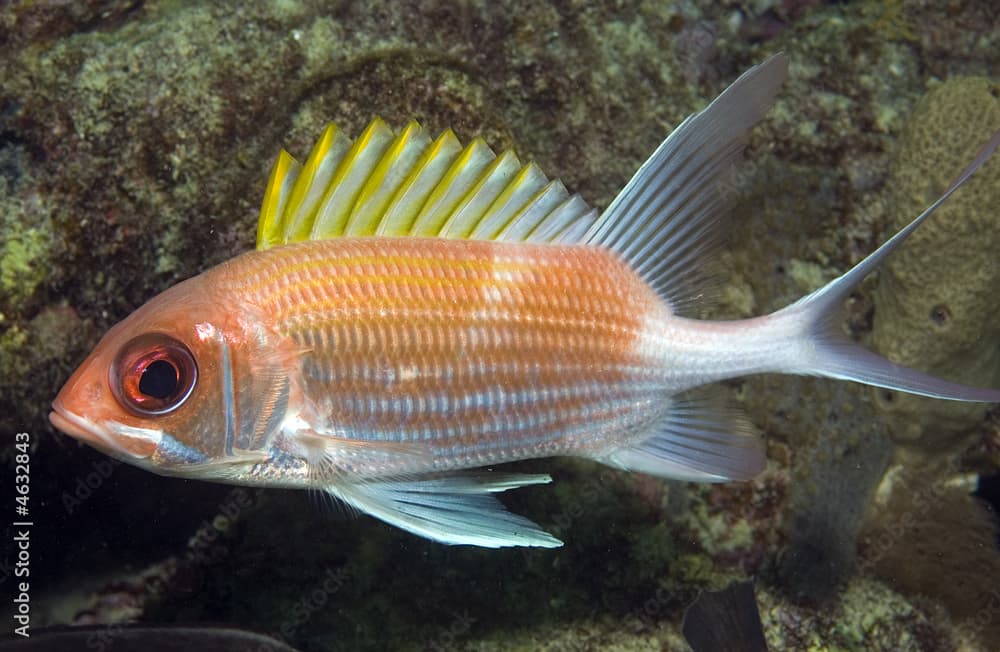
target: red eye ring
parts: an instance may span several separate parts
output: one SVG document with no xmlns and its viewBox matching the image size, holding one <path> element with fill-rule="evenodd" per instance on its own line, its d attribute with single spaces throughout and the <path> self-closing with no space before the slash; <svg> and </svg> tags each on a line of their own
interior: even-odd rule
<svg viewBox="0 0 1000 652">
<path fill-rule="evenodd" d="M 120 404 L 127 409 L 141 416 L 157 416 L 169 413 L 181 406 L 191 393 L 197 381 L 197 366 L 191 352 L 184 344 L 169 336 L 161 333 L 148 333 L 130 340 L 119 352 L 109 371 L 109 382 L 113 393 Z"/>
</svg>

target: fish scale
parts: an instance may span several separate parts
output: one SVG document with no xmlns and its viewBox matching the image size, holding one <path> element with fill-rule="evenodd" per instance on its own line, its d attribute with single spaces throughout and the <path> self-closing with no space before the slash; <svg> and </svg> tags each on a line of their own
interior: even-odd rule
<svg viewBox="0 0 1000 652">
<path fill-rule="evenodd" d="M 646 321 L 636 307 L 662 310 L 658 297 L 630 269 L 604 250 L 578 246 L 513 245 L 508 243 L 390 238 L 364 238 L 303 243 L 267 253 L 265 272 L 253 271 L 265 253 L 232 261 L 244 268 L 219 270 L 231 278 L 244 279 L 226 290 L 276 317 L 272 327 L 303 345 L 301 386 L 303 402 L 318 408 L 326 423 L 312 424 L 317 431 L 335 431 L 337 437 L 367 441 L 433 441 L 437 445 L 428 468 L 451 468 L 465 461 L 446 462 L 452 455 L 500 460 L 516 449 L 526 453 L 598 451 L 608 443 L 594 432 L 621 436 L 621 414 L 640 402 L 650 403 L 650 414 L 634 414 L 634 422 L 651 422 L 663 405 L 649 399 L 663 393 L 654 360 L 636 345 Z"/>
</svg>

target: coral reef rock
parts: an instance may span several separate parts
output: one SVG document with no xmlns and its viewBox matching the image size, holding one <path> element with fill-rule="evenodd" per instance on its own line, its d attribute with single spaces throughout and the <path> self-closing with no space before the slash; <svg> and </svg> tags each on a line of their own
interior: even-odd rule
<svg viewBox="0 0 1000 652">
<path fill-rule="evenodd" d="M 988 162 L 967 185 L 938 210 L 883 267 L 875 299 L 874 346 L 894 361 L 970 385 L 1000 387 L 1000 265 L 995 264 L 1000 246 L 1000 159 Z M 890 174 L 889 188 L 893 222 L 887 226 L 887 232 L 897 231 L 938 197 L 995 131 L 1000 129 L 1000 86 L 986 78 L 966 77 L 947 81 L 930 91 L 918 104 L 904 132 Z M 886 414 L 892 416 L 894 440 L 912 450 L 935 451 L 963 446 L 965 435 L 981 420 L 988 406 L 923 399 L 879 390 L 878 403 Z"/>
</svg>

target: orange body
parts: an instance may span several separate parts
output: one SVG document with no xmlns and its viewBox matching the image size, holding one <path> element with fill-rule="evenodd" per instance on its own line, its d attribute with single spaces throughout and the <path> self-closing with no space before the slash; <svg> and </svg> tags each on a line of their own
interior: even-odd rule
<svg viewBox="0 0 1000 652">
<path fill-rule="evenodd" d="M 292 381 L 288 409 L 319 434 L 357 441 L 425 444 L 434 469 L 477 466 L 527 457 L 601 450 L 613 434 L 618 446 L 631 429 L 647 425 L 665 396 L 656 379 L 662 374 L 642 345 L 647 317 L 665 311 L 661 301 L 629 268 L 603 249 L 578 246 L 551 246 L 418 238 L 350 238 L 307 243 L 246 254 L 204 274 L 203 282 L 223 303 L 261 318 L 261 326 L 288 340 L 278 346 L 295 348 L 286 371 Z M 418 469 L 353 469 L 364 474 Z M 253 337 L 236 346 L 255 348 Z M 399 463 L 413 463 L 413 456 L 401 456 Z"/>
<path fill-rule="evenodd" d="M 130 316 L 128 333 L 162 333 L 180 342 L 197 359 L 199 380 L 182 406 L 154 420 L 161 433 L 102 442 L 87 423 L 75 428 L 63 418 L 60 427 L 113 453 L 123 445 L 160 473 L 170 473 L 175 459 L 209 465 L 236 460 L 270 462 L 283 455 L 325 466 L 323 476 L 350 474 L 372 477 L 461 468 L 560 454 L 600 455 L 647 431 L 669 405 L 662 358 L 646 325 L 665 322 L 670 312 L 656 294 L 616 256 L 600 248 L 415 238 L 344 238 L 297 244 L 244 254 L 164 292 Z M 148 420 L 123 410 L 106 389 L 107 372 L 127 335 L 114 328 L 56 400 L 57 411 L 71 414 L 97 411 L 102 403 L 117 422 L 140 432 Z M 224 480 L 296 485 L 308 483 L 315 470 L 290 462 L 286 474 L 268 467 L 264 477 L 222 476 Z"/>
</svg>

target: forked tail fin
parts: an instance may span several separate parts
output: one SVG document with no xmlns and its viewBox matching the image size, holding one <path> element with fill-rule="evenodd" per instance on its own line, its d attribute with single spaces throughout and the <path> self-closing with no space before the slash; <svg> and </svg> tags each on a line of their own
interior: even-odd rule
<svg viewBox="0 0 1000 652">
<path fill-rule="evenodd" d="M 906 238 L 981 167 L 1000 145 L 1000 130 L 981 149 L 975 158 L 938 199 L 916 218 L 848 272 L 776 314 L 801 321 L 807 329 L 806 353 L 795 369 L 800 373 L 854 381 L 878 387 L 937 398 L 986 403 L 1000 402 L 1000 390 L 966 386 L 944 380 L 892 362 L 850 341 L 840 330 L 837 318 L 839 308 L 854 287 L 899 247 Z"/>
</svg>

